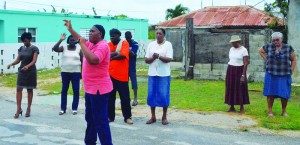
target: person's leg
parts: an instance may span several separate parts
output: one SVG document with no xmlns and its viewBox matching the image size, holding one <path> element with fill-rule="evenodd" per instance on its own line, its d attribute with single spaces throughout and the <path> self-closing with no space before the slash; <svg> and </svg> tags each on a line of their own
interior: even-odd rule
<svg viewBox="0 0 300 145">
<path fill-rule="evenodd" d="M 168 107 L 163 107 L 163 111 L 162 122 L 163 125 L 167 125 L 168 123 L 167 117 L 167 113 Z"/>
<path fill-rule="evenodd" d="M 65 113 L 67 105 L 67 95 L 69 87 L 70 81 L 71 81 L 71 77 L 70 77 L 69 73 L 63 72 L 61 72 L 62 84 L 61 99 L 61 111 L 63 111 Z"/>
<path fill-rule="evenodd" d="M 98 92 L 98 95 L 92 98 L 91 105 L 93 120 L 95 127 L 96 131 L 97 131 L 100 142 L 103 145 L 112 145 L 112 140 L 111 133 L 109 125 L 109 122 L 107 118 L 108 116 L 108 102 L 109 94 L 105 94 L 101 95 Z"/>
<path fill-rule="evenodd" d="M 282 114 L 283 116 L 287 116 L 286 109 L 288 101 L 288 99 L 282 98 L 281 97 L 282 110 Z"/>
<path fill-rule="evenodd" d="M 33 89 L 27 89 L 28 95 L 28 106 L 26 112 L 26 117 L 30 117 L 31 107 L 33 96 Z"/>
<path fill-rule="evenodd" d="M 73 100 L 72 107 L 73 113 L 74 115 L 78 113 L 77 112 L 79 101 L 79 95 L 80 91 L 79 93 L 80 83 L 80 78 L 81 74 L 79 73 L 72 73 L 72 79 L 71 79 L 73 91 Z M 75 110 L 76 112 L 76 113 L 74 112 Z"/>
<path fill-rule="evenodd" d="M 97 134 L 94 123 L 92 113 L 92 109 L 91 104 L 92 100 L 90 100 L 94 97 L 98 97 L 87 93 L 85 93 L 85 107 L 86 105 L 85 114 L 85 119 L 87 124 L 86 133 L 85 131 L 85 136 L 84 140 L 86 145 L 96 145 L 97 138 Z"/>
<path fill-rule="evenodd" d="M 151 109 L 151 119 L 146 122 L 146 124 L 151 124 L 155 122 L 156 122 L 155 108 L 156 107 L 150 107 Z"/>
<path fill-rule="evenodd" d="M 116 92 L 116 79 L 115 81 L 112 77 L 111 79 L 113 83 L 113 89 L 110 93 L 110 96 L 108 100 L 108 118 L 110 122 L 114 121 L 115 119 L 115 108 Z"/>
<path fill-rule="evenodd" d="M 234 105 L 230 105 L 230 107 L 227 112 L 236 112 Z"/>
<path fill-rule="evenodd" d="M 274 97 L 273 96 L 269 96 L 267 97 L 268 109 L 268 113 L 270 117 L 273 117 L 274 115 L 272 110 L 274 99 Z"/>
<path fill-rule="evenodd" d="M 239 113 L 244 114 L 244 105 L 240 105 L 240 109 Z"/>
<path fill-rule="evenodd" d="M 20 113 L 22 116 L 22 110 L 21 106 L 22 98 L 22 94 L 23 88 L 17 88 L 16 92 L 17 90 L 16 96 L 17 108 L 14 118 L 18 118 Z"/>
<path fill-rule="evenodd" d="M 129 74 L 131 82 L 132 88 L 134 95 L 134 99 L 132 103 L 132 106 L 134 106 L 138 105 L 137 96 L 137 91 L 138 87 L 137 84 L 136 72 L 131 71 Z"/>
<path fill-rule="evenodd" d="M 128 120 L 126 119 L 130 119 L 132 115 L 131 112 L 130 100 L 130 96 L 128 82 L 123 82 L 119 81 L 117 82 L 118 86 L 117 84 L 117 89 L 119 93 L 120 97 L 122 113 L 124 118 L 125 123 Z"/>
</svg>

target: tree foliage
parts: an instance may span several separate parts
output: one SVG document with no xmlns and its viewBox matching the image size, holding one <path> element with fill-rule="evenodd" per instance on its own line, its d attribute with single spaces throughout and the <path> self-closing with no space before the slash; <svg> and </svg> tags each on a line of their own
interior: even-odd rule
<svg viewBox="0 0 300 145">
<path fill-rule="evenodd" d="M 118 14 L 120 15 L 116 15 L 113 17 L 118 18 L 128 18 L 128 16 L 124 14 Z"/>
<path fill-rule="evenodd" d="M 172 8 L 166 10 L 166 14 L 165 18 L 166 20 L 174 18 L 180 16 L 189 12 L 189 9 L 188 8 L 183 6 L 182 4 L 178 4 L 174 9 L 170 9 Z"/>
<path fill-rule="evenodd" d="M 287 19 L 288 11 L 289 7 L 288 2 L 288 0 L 275 0 L 275 2 L 271 3 L 265 3 L 264 10 L 265 11 L 269 13 L 270 13 L 271 16 L 273 16 L 272 12 L 278 12 L 282 14 L 284 22 L 285 23 Z M 269 23 L 269 28 L 274 29 L 278 27 L 279 25 L 279 19 L 276 17 L 272 23 Z M 285 26 L 281 31 L 284 35 L 283 43 L 287 41 L 287 33 L 288 29 L 286 25 Z"/>
</svg>

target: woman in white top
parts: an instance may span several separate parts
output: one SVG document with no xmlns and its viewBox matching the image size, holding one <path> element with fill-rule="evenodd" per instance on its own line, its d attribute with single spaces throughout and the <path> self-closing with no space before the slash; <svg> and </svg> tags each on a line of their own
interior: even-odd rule
<svg viewBox="0 0 300 145">
<path fill-rule="evenodd" d="M 169 61 L 170 63 L 173 57 L 173 51 L 172 44 L 169 42 L 165 40 L 165 30 L 161 28 L 159 28 L 156 32 L 156 41 L 150 43 L 148 46 L 145 58 L 145 62 L 150 65 L 149 66 L 148 75 L 149 75 L 148 80 L 148 94 L 147 103 L 151 108 L 151 112 L 152 116 L 151 119 L 146 122 L 146 124 L 151 124 L 155 122 L 156 122 L 155 109 L 155 107 L 163 107 L 163 111 L 162 122 L 163 126 L 168 124 L 167 115 L 167 110 L 170 103 L 170 68 Z"/>
<path fill-rule="evenodd" d="M 72 82 L 73 93 L 73 97 L 72 110 L 73 110 L 72 114 L 75 115 L 77 114 L 77 110 L 79 102 L 79 93 L 80 87 L 81 71 L 82 57 L 83 55 L 81 51 L 81 49 L 76 47 L 76 43 L 78 43 L 73 37 L 72 35 L 69 36 L 67 40 L 67 49 L 63 49 L 65 48 L 62 46 L 58 46 L 60 45 L 62 41 L 66 39 L 66 34 L 63 33 L 60 38 L 60 40 L 56 43 L 52 49 L 53 51 L 58 52 L 62 52 L 61 76 L 62 80 L 61 104 L 61 110 L 58 115 L 62 115 L 66 113 L 67 99 L 67 95 L 69 87 L 70 82 Z"/>
<path fill-rule="evenodd" d="M 226 82 L 225 103 L 229 105 L 230 105 L 230 110 L 229 108 L 228 112 L 234 112 L 236 111 L 234 107 L 234 105 L 240 105 L 240 113 L 244 113 L 244 104 L 250 104 L 248 92 L 248 88 L 246 74 L 248 62 L 248 53 L 247 49 L 243 46 L 240 45 L 241 38 L 237 35 L 233 35 L 231 38 L 230 43 L 234 46 L 230 48 L 229 55 L 229 59 L 226 77 Z"/>
</svg>

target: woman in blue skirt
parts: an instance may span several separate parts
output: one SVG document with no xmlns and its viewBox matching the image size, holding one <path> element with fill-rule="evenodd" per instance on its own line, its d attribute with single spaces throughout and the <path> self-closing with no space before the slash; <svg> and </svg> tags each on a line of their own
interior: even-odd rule
<svg viewBox="0 0 300 145">
<path fill-rule="evenodd" d="M 169 42 L 165 40 L 165 30 L 161 28 L 159 28 L 156 32 L 156 41 L 152 42 L 149 44 L 146 52 L 145 61 L 149 65 L 148 76 L 148 94 L 147 103 L 151 108 L 151 112 L 152 116 L 151 119 L 146 122 L 146 124 L 151 124 L 156 122 L 155 108 L 158 107 L 163 107 L 163 111 L 162 122 L 163 126 L 168 124 L 167 115 L 167 110 L 170 103 L 170 68 L 169 61 L 170 63 L 173 57 L 173 51 L 172 44 Z"/>
<path fill-rule="evenodd" d="M 279 32 L 272 33 L 272 38 L 273 42 L 262 47 L 259 51 L 260 54 L 266 63 L 266 68 L 264 85 L 263 96 L 267 96 L 268 110 L 268 117 L 274 117 L 272 109 L 274 98 L 280 98 L 282 106 L 282 116 L 287 117 L 286 109 L 288 100 L 290 97 L 291 89 L 291 85 L 292 81 L 291 76 L 294 71 L 296 63 L 296 55 L 292 46 L 282 43 L 283 34 Z"/>
</svg>

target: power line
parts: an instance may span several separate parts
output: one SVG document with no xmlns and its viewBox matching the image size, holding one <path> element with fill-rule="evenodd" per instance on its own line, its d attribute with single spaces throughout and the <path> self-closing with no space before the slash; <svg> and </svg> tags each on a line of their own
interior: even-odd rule
<svg viewBox="0 0 300 145">
<path fill-rule="evenodd" d="M 137 13 L 143 13 L 145 12 L 149 13 L 154 11 L 124 11 L 110 10 L 100 9 L 96 9 L 94 10 L 106 12 L 108 11 L 115 12 L 120 12 L 118 13 L 122 12 Z M 45 4 L 37 3 L 29 2 L 18 0 L 9 0 L 12 1 L 22 3 L 32 4 L 33 5 L 48 6 L 48 7 L 51 6 L 51 4 Z M 92 11 L 92 8 L 88 9 L 86 8 L 74 7 L 66 6 L 56 5 L 52 5 L 54 7 L 65 8 L 74 9 L 87 10 Z"/>
</svg>

